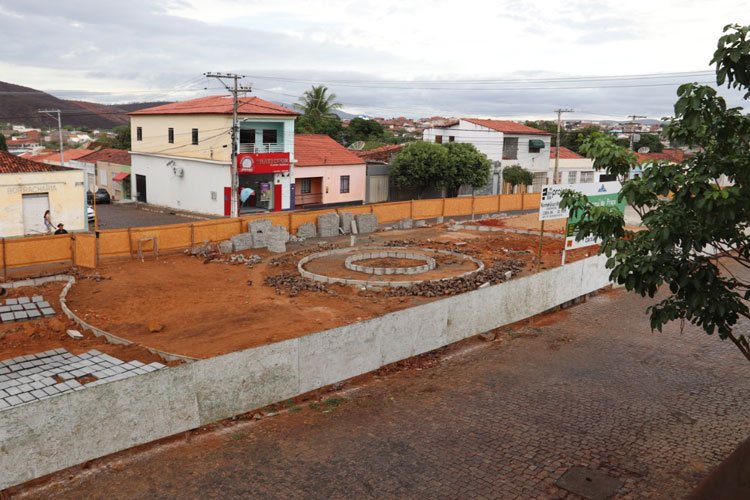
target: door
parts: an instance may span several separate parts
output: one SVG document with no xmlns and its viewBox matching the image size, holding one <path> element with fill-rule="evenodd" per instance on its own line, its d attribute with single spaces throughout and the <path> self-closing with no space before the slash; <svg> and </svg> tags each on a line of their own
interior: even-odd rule
<svg viewBox="0 0 750 500">
<path fill-rule="evenodd" d="M 144 175 L 136 174 L 136 199 L 140 202 L 147 203 L 146 186 L 146 176 Z"/>
<path fill-rule="evenodd" d="M 22 203 L 24 230 L 24 234 L 29 234 L 36 235 L 46 233 L 46 229 L 44 225 L 44 214 L 49 208 L 49 204 L 48 193 L 36 193 L 34 194 L 26 194 L 22 195 Z M 55 218 L 55 214 L 52 214 L 51 218 L 54 224 L 60 222 Z"/>
<path fill-rule="evenodd" d="M 369 187 L 369 196 L 368 203 L 377 203 L 387 201 L 388 199 L 389 175 L 374 175 L 368 177 Z"/>
</svg>

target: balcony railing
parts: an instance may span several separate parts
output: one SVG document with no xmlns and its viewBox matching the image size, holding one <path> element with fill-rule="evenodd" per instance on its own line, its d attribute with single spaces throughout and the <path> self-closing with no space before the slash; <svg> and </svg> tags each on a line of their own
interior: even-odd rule
<svg viewBox="0 0 750 500">
<path fill-rule="evenodd" d="M 322 193 L 304 193 L 306 194 L 295 193 L 295 206 L 301 206 L 313 204 L 322 204 Z"/>
<path fill-rule="evenodd" d="M 240 143 L 239 148 L 239 153 L 258 153 L 281 152 L 285 152 L 283 143 Z"/>
</svg>

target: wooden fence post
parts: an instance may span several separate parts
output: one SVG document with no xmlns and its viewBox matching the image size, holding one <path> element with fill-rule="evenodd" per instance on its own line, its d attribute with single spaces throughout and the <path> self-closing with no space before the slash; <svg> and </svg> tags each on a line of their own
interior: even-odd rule
<svg viewBox="0 0 750 500">
<path fill-rule="evenodd" d="M 7 279 L 7 256 L 6 243 L 6 239 L 2 237 L 3 264 L 3 273 L 4 279 Z"/>
<path fill-rule="evenodd" d="M 194 237 L 194 226 L 191 222 L 190 227 L 190 246 L 191 248 L 195 246 Z"/>
<path fill-rule="evenodd" d="M 71 250 L 71 259 L 72 267 L 75 268 L 76 266 L 76 262 L 75 241 L 75 235 L 71 234 L 69 234 L 69 238 Z"/>
<path fill-rule="evenodd" d="M 444 218 L 446 216 L 445 211 L 446 199 L 444 198 L 442 198 L 442 205 L 441 214 Z"/>
<path fill-rule="evenodd" d="M 410 209 L 409 218 L 413 219 L 414 217 L 414 199 L 410 200 Z"/>
<path fill-rule="evenodd" d="M 129 256 L 130 254 L 131 260 L 133 256 L 133 249 L 132 240 L 131 227 L 127 228 L 128 232 Z M 98 238 L 97 236 L 97 240 L 98 242 Z M 97 246 L 98 248 L 98 243 Z"/>
</svg>

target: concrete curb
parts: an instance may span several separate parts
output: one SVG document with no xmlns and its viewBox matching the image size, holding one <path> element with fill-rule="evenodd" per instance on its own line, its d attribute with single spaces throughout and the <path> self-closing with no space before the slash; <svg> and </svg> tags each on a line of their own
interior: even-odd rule
<svg viewBox="0 0 750 500">
<path fill-rule="evenodd" d="M 362 286 L 400 287 L 411 286 L 427 281 L 446 281 L 458 278 L 466 277 L 484 270 L 484 262 L 467 255 L 452 251 L 426 248 L 396 247 L 356 247 L 330 250 L 303 257 L 298 263 L 298 271 L 304 278 L 325 283 L 341 283 L 349 285 Z M 330 277 L 310 272 L 304 269 L 304 263 L 326 256 L 367 251 L 381 251 L 382 253 L 393 252 L 401 256 L 419 251 L 449 255 L 464 260 L 468 260 L 476 264 L 477 268 L 459 275 L 435 280 L 389 281 L 377 281 L 350 279 Z"/>
<path fill-rule="evenodd" d="M 68 308 L 66 302 L 66 298 L 69 291 L 72 286 L 76 281 L 74 276 L 65 276 L 68 280 L 68 282 L 60 293 L 59 299 L 63 313 L 70 319 L 80 326 L 84 331 L 89 330 L 97 337 L 104 336 L 109 343 L 123 345 L 131 345 L 133 342 L 98 328 L 85 322 Z M 169 361 L 182 360 L 188 362 L 194 362 L 200 358 L 195 358 L 172 353 L 141 345 L 143 347 L 149 351 L 160 356 L 164 360 Z"/>
<path fill-rule="evenodd" d="M 480 231 L 501 232 L 520 234 L 540 235 L 541 231 L 496 227 L 492 226 L 456 224 L 448 226 L 454 230 L 461 230 L 459 229 L 468 230 Z M 566 235 L 552 232 L 545 232 L 545 237 L 558 238 L 563 239 Z"/>
</svg>

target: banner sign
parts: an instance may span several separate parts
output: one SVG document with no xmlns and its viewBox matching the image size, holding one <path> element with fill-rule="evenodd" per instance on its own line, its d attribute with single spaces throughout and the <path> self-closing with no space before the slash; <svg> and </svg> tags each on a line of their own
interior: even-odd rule
<svg viewBox="0 0 750 500">
<path fill-rule="evenodd" d="M 246 153 L 237 155 L 237 162 L 238 174 L 243 175 L 256 174 L 289 172 L 290 168 L 290 154 L 287 152 L 277 152 L 275 153 Z"/>
</svg>

